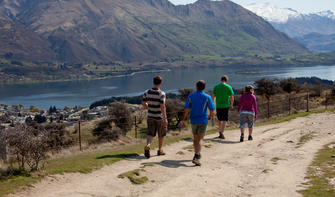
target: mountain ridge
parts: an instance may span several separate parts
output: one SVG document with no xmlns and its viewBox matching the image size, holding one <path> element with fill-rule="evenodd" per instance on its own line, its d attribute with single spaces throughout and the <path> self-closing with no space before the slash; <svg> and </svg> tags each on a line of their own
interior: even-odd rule
<svg viewBox="0 0 335 197">
<path fill-rule="evenodd" d="M 121 61 L 125 62 L 140 61 L 150 61 L 190 54 L 199 55 L 219 55 L 224 57 L 247 56 L 258 54 L 298 54 L 309 53 L 306 48 L 276 30 L 268 23 L 251 12 L 236 4 L 227 0 L 220 1 L 200 0 L 192 4 L 175 6 L 168 0 L 74 0 L 63 1 L 49 0 L 1 0 L 0 5 L 0 15 L 4 18 L 23 25 L 45 41 L 53 52 L 56 60 L 62 62 L 106 62 Z"/>
</svg>

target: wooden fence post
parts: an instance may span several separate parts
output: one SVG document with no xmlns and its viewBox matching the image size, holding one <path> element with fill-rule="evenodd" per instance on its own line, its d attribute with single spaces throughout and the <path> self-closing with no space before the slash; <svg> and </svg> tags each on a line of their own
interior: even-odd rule
<svg viewBox="0 0 335 197">
<path fill-rule="evenodd" d="M 7 160 L 7 152 L 5 138 L 4 136 L 5 128 L 6 127 L 0 126 L 0 148 L 1 158 L 3 161 Z"/>
<path fill-rule="evenodd" d="M 306 112 L 309 112 L 309 106 L 310 98 L 310 94 L 308 91 L 307 96 L 307 105 L 306 109 L 307 107 Z"/>
<path fill-rule="evenodd" d="M 82 147 L 81 136 L 81 122 L 79 119 L 78 124 L 78 133 L 79 137 L 78 135 L 79 139 L 79 143 L 80 151 L 82 151 Z"/>
<path fill-rule="evenodd" d="M 291 97 L 289 95 L 289 115 L 291 115 Z"/>
<path fill-rule="evenodd" d="M 270 98 L 268 101 L 268 119 L 270 119 Z"/>
<path fill-rule="evenodd" d="M 327 111 L 328 107 L 328 93 L 326 93 L 325 97 L 326 95 L 325 102 L 325 108 Z"/>
<path fill-rule="evenodd" d="M 137 117 L 135 115 L 135 138 L 139 137 L 137 135 L 138 130 L 137 132 Z"/>
</svg>

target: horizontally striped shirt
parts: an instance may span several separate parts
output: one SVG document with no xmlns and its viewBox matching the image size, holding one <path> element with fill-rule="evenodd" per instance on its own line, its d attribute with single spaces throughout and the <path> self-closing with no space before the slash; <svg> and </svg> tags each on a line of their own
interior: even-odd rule
<svg viewBox="0 0 335 197">
<path fill-rule="evenodd" d="M 146 91 L 143 96 L 143 101 L 148 103 L 148 118 L 161 119 L 162 119 L 162 113 L 161 109 L 160 104 L 165 104 L 166 96 L 166 95 L 162 90 L 155 88 L 153 88 Z"/>
</svg>

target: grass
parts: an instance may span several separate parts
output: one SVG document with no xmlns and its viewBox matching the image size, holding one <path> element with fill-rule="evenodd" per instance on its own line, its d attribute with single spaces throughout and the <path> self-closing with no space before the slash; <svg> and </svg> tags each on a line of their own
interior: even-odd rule
<svg viewBox="0 0 335 197">
<path fill-rule="evenodd" d="M 314 160 L 308 170 L 306 178 L 307 182 L 305 183 L 306 187 L 304 190 L 298 191 L 305 197 L 335 197 L 335 185 L 329 180 L 333 180 L 335 176 L 335 157 L 334 159 L 335 152 L 335 148 L 329 146 L 335 145 L 335 142 L 323 147 L 317 154 Z"/>
<path fill-rule="evenodd" d="M 118 178 L 125 179 L 123 178 L 128 178 L 131 182 L 132 183 L 138 185 L 146 183 L 149 179 L 145 176 L 141 176 L 141 172 L 142 172 L 146 171 L 142 169 L 137 169 L 135 170 L 126 172 L 119 175 Z"/>
<path fill-rule="evenodd" d="M 282 160 L 282 159 L 278 157 L 275 157 L 270 160 L 274 163 L 272 164 L 276 164 L 274 165 L 278 164 L 279 161 Z"/>
<path fill-rule="evenodd" d="M 115 149 L 93 152 L 87 152 L 55 159 L 48 160 L 44 170 L 40 171 L 36 175 L 26 176 L 19 175 L 11 177 L 7 177 L 6 179 L 0 179 L 0 196 L 12 193 L 22 188 L 33 184 L 37 182 L 46 176 L 54 174 L 73 173 L 89 173 L 102 167 L 106 165 L 110 165 L 116 162 L 142 153 L 143 151 L 144 143 L 140 143 L 138 144 L 133 144 L 125 146 Z M 301 117 L 305 117 L 311 114 L 322 113 L 327 111 L 325 110 L 318 110 L 309 112 L 299 113 L 283 118 L 266 122 L 267 123 L 258 124 L 258 126 L 262 126 L 267 125 L 280 123 L 292 120 Z M 187 135 L 179 136 L 167 137 L 165 141 L 165 145 L 169 145 L 183 140 L 187 140 L 192 139 L 192 133 Z M 211 130 L 206 133 L 208 134 L 212 134 L 217 132 L 217 130 Z M 153 149 L 157 147 L 157 142 L 155 141 L 152 145 Z M 191 145 L 187 148 L 193 150 L 193 146 Z M 238 128 L 230 128 L 229 130 L 233 130 Z M 327 110 L 330 111 L 335 111 L 333 110 Z"/>
<path fill-rule="evenodd" d="M 305 144 L 313 139 L 315 134 L 316 134 L 315 132 L 311 132 L 311 133 L 306 134 L 300 137 L 299 140 L 298 144 L 297 144 L 296 148 L 299 148 Z"/>
</svg>

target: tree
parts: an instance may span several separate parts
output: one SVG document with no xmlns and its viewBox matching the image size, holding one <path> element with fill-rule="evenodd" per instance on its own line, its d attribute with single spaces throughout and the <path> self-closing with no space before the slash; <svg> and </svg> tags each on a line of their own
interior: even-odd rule
<svg viewBox="0 0 335 197">
<path fill-rule="evenodd" d="M 179 94 L 179 98 L 183 101 L 186 101 L 189 95 L 195 91 L 192 89 L 180 89 L 178 90 Z"/>
<path fill-rule="evenodd" d="M 8 145 L 10 154 L 14 155 L 15 158 L 20 170 L 24 171 L 26 164 L 29 166 L 31 171 L 38 169 L 41 161 L 47 158 L 47 151 L 49 150 L 46 143 L 45 144 L 46 136 L 40 133 L 36 135 L 33 131 L 35 128 L 23 124 L 19 124 L 12 128 L 8 129 L 5 133 L 6 142 Z"/>
<path fill-rule="evenodd" d="M 280 80 L 279 85 L 282 89 L 284 91 L 290 94 L 293 92 L 298 92 L 301 88 L 300 86 L 294 78 L 288 78 L 286 79 Z"/>
<path fill-rule="evenodd" d="M 48 119 L 44 116 L 39 114 L 34 117 L 34 121 L 35 121 L 40 124 L 43 123 L 45 123 L 47 120 Z"/>
<path fill-rule="evenodd" d="M 110 120 L 106 119 L 98 123 L 96 127 L 92 132 L 93 136 L 99 137 L 98 138 L 98 140 L 101 141 L 108 141 L 106 142 L 114 141 L 118 139 L 119 139 L 122 134 L 122 133 L 121 129 L 117 128 L 118 127 L 113 128 Z"/>
<path fill-rule="evenodd" d="M 132 114 L 127 105 L 128 104 L 126 104 L 122 102 L 116 102 L 112 104 L 109 110 L 110 120 L 118 127 L 122 130 L 122 134 L 124 135 L 132 128 L 133 118 Z"/>
<path fill-rule="evenodd" d="M 166 102 L 166 110 L 169 127 L 170 128 L 172 127 L 177 129 L 182 119 L 184 110 L 184 102 L 183 102 L 179 99 L 167 99 Z M 176 124 L 173 124 L 174 123 Z"/>
<path fill-rule="evenodd" d="M 272 96 L 280 92 L 280 89 L 276 79 L 275 79 L 262 78 L 255 81 L 256 89 L 256 93 L 260 95 L 262 95 L 269 101 Z"/>
</svg>

